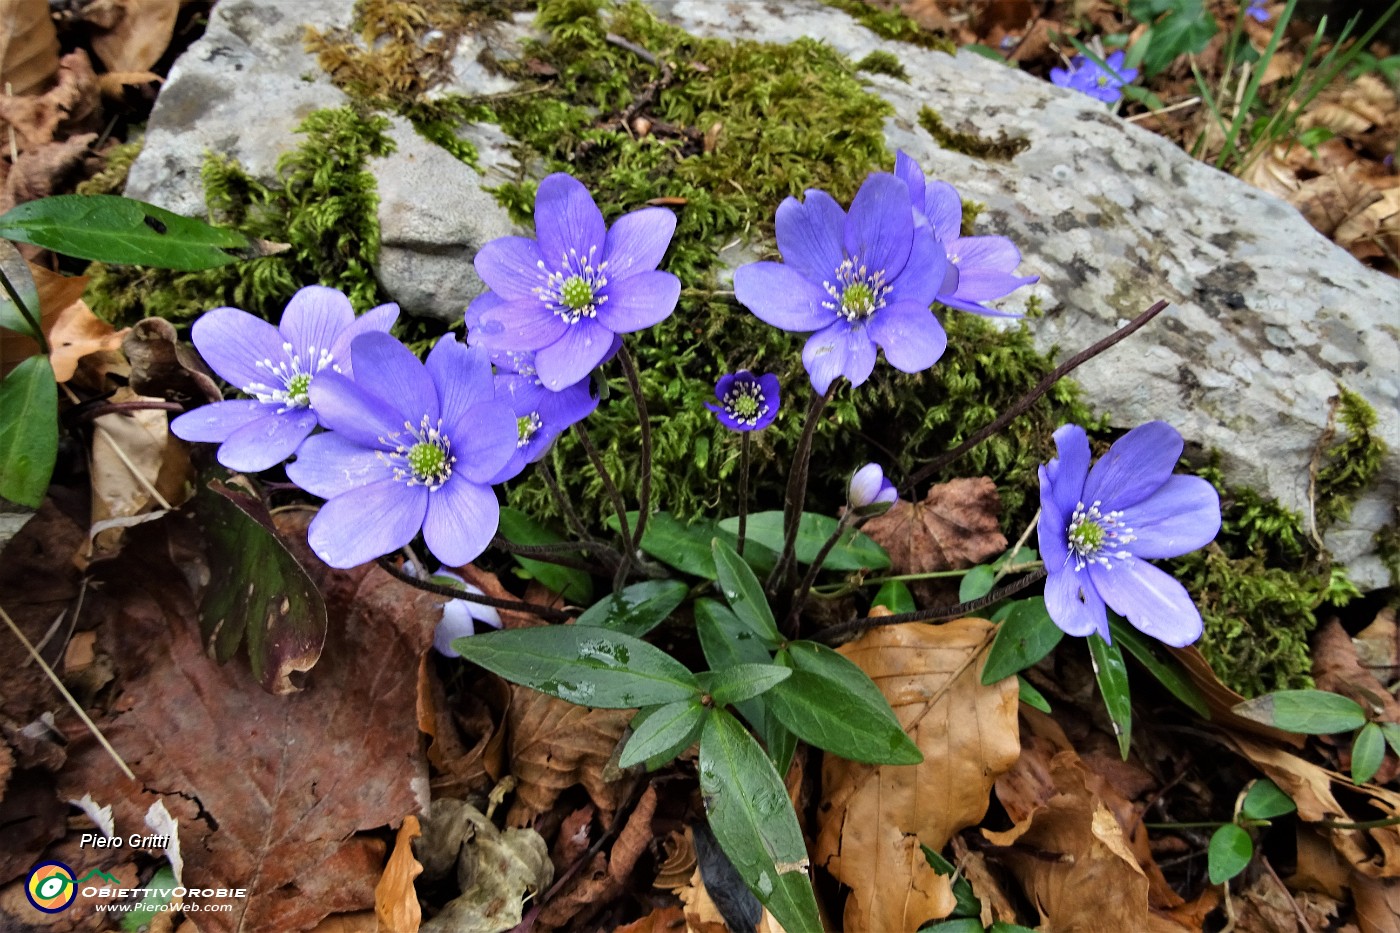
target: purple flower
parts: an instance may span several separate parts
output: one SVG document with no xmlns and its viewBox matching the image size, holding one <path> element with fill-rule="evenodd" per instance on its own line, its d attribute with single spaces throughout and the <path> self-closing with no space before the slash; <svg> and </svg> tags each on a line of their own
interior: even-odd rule
<svg viewBox="0 0 1400 933">
<path fill-rule="evenodd" d="M 478 557 L 498 529 L 499 504 L 489 482 L 516 453 L 516 420 L 508 405 L 496 400 L 487 352 L 468 349 L 450 335 L 441 338 L 424 363 L 389 335 L 369 334 L 356 339 L 353 350 L 359 368 L 354 381 L 334 373 L 323 374 L 311 387 L 312 402 L 328 431 L 308 439 L 286 471 L 294 483 L 327 501 L 309 527 L 309 545 L 330 567 L 349 568 L 404 547 L 422 530 L 428 547 L 443 565 L 460 566 Z"/>
<path fill-rule="evenodd" d="M 740 370 L 735 373 L 722 376 L 716 384 L 715 394 L 720 404 L 705 403 L 707 408 L 716 414 L 719 421 L 728 429 L 741 432 L 761 430 L 772 424 L 778 413 L 780 402 L 778 378 L 773 373 L 756 376 L 748 370 Z"/>
<path fill-rule="evenodd" d="M 1245 12 L 1245 13 L 1257 22 L 1262 24 L 1269 22 L 1271 17 L 1266 8 L 1267 0 L 1251 0 Z"/>
<path fill-rule="evenodd" d="M 897 501 L 898 495 L 896 488 L 884 475 L 883 470 L 878 464 L 870 463 L 855 471 L 850 481 L 848 491 L 848 503 L 854 509 L 860 510 L 875 506 L 891 506 Z"/>
<path fill-rule="evenodd" d="M 1172 577 L 1145 561 L 1182 555 L 1213 541 L 1221 525 L 1219 498 L 1214 488 L 1202 478 L 1171 474 L 1184 446 L 1177 430 L 1158 420 L 1134 428 L 1114 443 L 1106 455 L 1090 468 L 1090 448 L 1083 428 L 1068 424 L 1055 432 L 1058 457 L 1040 468 L 1041 510 L 1037 533 L 1048 576 L 1044 598 L 1053 622 L 1070 635 L 1097 633 L 1109 640 L 1105 603 L 1145 634 L 1176 647 L 1188 646 L 1202 635 L 1202 617 L 1183 586 Z"/>
<path fill-rule="evenodd" d="M 485 245 L 475 256 L 475 269 L 491 290 L 475 299 L 468 308 L 469 344 L 494 350 L 535 352 L 535 365 L 543 385 L 556 391 L 578 383 L 620 347 L 616 335 L 648 328 L 672 314 L 679 296 L 680 282 L 673 274 L 657 271 L 675 228 L 675 215 L 662 208 L 647 208 L 622 215 L 609 230 L 585 186 L 567 174 L 556 173 L 541 181 L 535 203 L 536 239 L 503 236 Z"/>
<path fill-rule="evenodd" d="M 1122 96 L 1121 88 L 1135 79 L 1139 73 L 1137 69 L 1123 68 L 1125 53 L 1120 50 L 1112 53 L 1104 61 L 1107 69 L 1083 55 L 1075 55 L 1069 64 L 1069 69 L 1053 68 L 1051 72 L 1051 81 L 1059 86 L 1071 88 L 1106 103 L 1116 103 Z"/>
<path fill-rule="evenodd" d="M 356 319 L 348 299 L 341 292 L 324 286 L 307 286 L 298 291 L 288 302 L 278 328 L 242 310 L 227 306 L 203 314 L 192 326 L 192 339 L 204 360 L 220 377 L 252 398 L 215 402 L 177 417 L 171 424 L 172 433 L 186 441 L 220 443 L 216 457 L 223 466 L 236 471 L 257 472 L 274 466 L 291 456 L 319 423 L 307 389 L 323 369 L 350 375 L 350 342 L 362 333 L 387 332 L 397 318 L 398 305 L 386 303 Z"/>
<path fill-rule="evenodd" d="M 491 481 L 495 485 L 518 475 L 526 465 L 542 459 L 552 443 L 564 430 L 587 417 L 598 407 L 599 399 L 591 393 L 591 382 L 586 378 L 575 384 L 555 392 L 544 386 L 536 372 L 533 352 L 492 352 L 489 357 L 498 369 L 494 381 L 497 399 L 509 405 L 515 414 L 517 425 L 517 440 L 514 455 Z"/>
<path fill-rule="evenodd" d="M 476 635 L 478 622 L 499 630 L 502 625 L 498 611 L 493 607 L 461 599 L 452 599 L 444 605 L 442 617 L 435 628 L 433 646 L 443 656 L 460 659 L 460 654 L 451 645 L 455 639 Z M 481 589 L 464 581 L 460 576 L 445 569 L 440 569 L 430 578 L 435 582 L 451 585 L 456 584 L 468 592 L 478 595 L 485 595 Z"/>
<path fill-rule="evenodd" d="M 935 301 L 951 308 L 991 316 L 1020 316 L 987 308 L 981 302 L 1003 297 L 1021 286 L 1037 283 L 1039 276 L 1019 277 L 1013 274 L 1021 259 L 1019 251 L 1009 238 L 998 236 L 961 237 L 962 206 L 960 197 L 952 185 L 945 182 L 926 183 L 922 170 L 912 158 L 901 151 L 896 156 L 895 174 L 907 185 L 914 206 L 916 230 L 929 227 L 946 253 L 948 264 Z"/>
<path fill-rule="evenodd" d="M 946 349 L 946 335 L 929 308 L 946 276 L 947 259 L 929 232 L 916 232 L 908 187 L 892 174 L 872 173 L 863 184 L 846 213 L 828 193 L 809 188 L 802 203 L 790 196 L 778 208 L 776 219 L 777 244 L 785 262 L 757 262 L 739 268 L 734 275 L 736 297 L 760 319 L 785 331 L 814 332 L 803 349 L 803 361 L 817 392 L 825 394 L 836 377 L 845 376 L 856 387 L 864 383 L 873 371 L 878 344 L 891 365 L 904 372 L 917 373 L 933 365 Z"/>
</svg>

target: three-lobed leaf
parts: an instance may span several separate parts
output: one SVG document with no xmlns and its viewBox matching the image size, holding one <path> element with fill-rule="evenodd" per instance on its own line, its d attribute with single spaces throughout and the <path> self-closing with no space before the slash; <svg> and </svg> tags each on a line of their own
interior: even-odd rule
<svg viewBox="0 0 1400 933">
<path fill-rule="evenodd" d="M 1282 730 L 1311 735 L 1329 734 L 1357 730 L 1366 723 L 1366 715 L 1360 705 L 1348 698 L 1331 692 L 1311 689 L 1275 691 L 1235 705 L 1232 711 L 1244 717 Z"/>
<path fill-rule="evenodd" d="M 576 624 L 582 626 L 598 626 L 641 638 L 671 615 L 684 601 L 690 589 L 682 580 L 649 580 L 628 586 L 619 593 L 612 593 L 597 602 L 578 617 Z"/>
<path fill-rule="evenodd" d="M 0 384 L 0 497 L 18 504 L 37 508 L 42 502 L 56 463 L 58 444 L 58 391 L 52 367 L 47 356 L 34 356 L 22 361 Z"/>
<path fill-rule="evenodd" d="M 1208 876 L 1212 884 L 1221 884 L 1235 877 L 1248 865 L 1254 854 L 1253 842 L 1247 831 L 1232 822 L 1218 828 L 1213 834 L 1208 845 Z"/>
<path fill-rule="evenodd" d="M 649 771 L 662 766 L 696 741 L 709 711 L 697 697 L 642 709 L 631 722 L 632 733 L 619 757 L 618 763 L 620 767 L 626 768 L 645 761 Z"/>
<path fill-rule="evenodd" d="M 492 632 L 454 640 L 453 647 L 465 658 L 509 680 L 578 705 L 599 708 L 627 708 L 667 704 L 699 696 L 698 679 L 685 666 L 660 649 L 640 639 L 596 626 L 558 625 Z"/>
<path fill-rule="evenodd" d="M 847 529 L 824 560 L 823 569 L 842 571 L 886 569 L 890 566 L 889 555 L 873 539 L 853 529 Z M 814 513 L 803 513 L 800 518 L 794 548 L 794 555 L 799 564 L 811 564 L 816 558 L 824 544 L 836 530 L 839 520 L 826 515 Z M 779 511 L 753 513 L 747 517 L 747 539 L 779 553 L 784 545 L 783 513 Z M 737 531 L 737 517 L 720 521 L 720 527 L 730 532 Z"/>
<path fill-rule="evenodd" d="M 1121 650 L 1116 644 L 1110 644 L 1096 633 L 1087 638 L 1095 674 L 1102 698 L 1114 728 L 1121 754 L 1124 760 L 1128 758 L 1131 739 L 1132 713 L 1130 693 L 1126 667 Z"/>
</svg>

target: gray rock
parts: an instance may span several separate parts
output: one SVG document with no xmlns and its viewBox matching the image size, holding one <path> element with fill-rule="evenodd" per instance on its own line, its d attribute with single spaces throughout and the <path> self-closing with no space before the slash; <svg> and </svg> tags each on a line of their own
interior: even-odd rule
<svg viewBox="0 0 1400 933">
<path fill-rule="evenodd" d="M 976 232 L 1009 235 L 1023 251 L 1022 274 L 1040 274 L 1040 283 L 998 304 L 1019 311 L 1029 293 L 1040 297 L 1046 316 L 1032 324 L 1039 347 L 1072 351 L 1096 341 L 1161 298 L 1173 306 L 1124 343 L 1075 371 L 1089 399 L 1125 428 L 1155 418 L 1174 424 L 1190 442 L 1218 450 L 1230 482 L 1255 487 L 1308 516 L 1309 465 L 1339 383 L 1363 395 L 1379 414 L 1378 434 L 1391 449 L 1379 480 L 1357 504 L 1349 524 L 1333 529 L 1324 541 L 1361 587 L 1378 589 L 1389 581 L 1372 542 L 1375 531 L 1398 518 L 1400 490 L 1400 283 L 1361 264 L 1313 229 L 1288 204 L 1192 159 L 1168 141 L 1111 115 L 1097 102 L 970 53 L 952 56 L 880 39 L 843 13 L 811 0 L 771 4 L 706 0 L 656 0 L 660 14 L 697 35 L 787 43 L 800 36 L 819 37 L 856 61 L 877 48 L 898 54 L 911 80 L 869 75 L 870 87 L 896 108 L 886 130 L 889 144 L 916 157 L 928 175 L 951 182 L 965 198 L 986 204 Z M 1009 161 L 983 160 L 940 149 L 918 121 L 924 106 L 932 107 L 950 128 L 989 137 L 1024 137 L 1030 146 Z"/>
</svg>

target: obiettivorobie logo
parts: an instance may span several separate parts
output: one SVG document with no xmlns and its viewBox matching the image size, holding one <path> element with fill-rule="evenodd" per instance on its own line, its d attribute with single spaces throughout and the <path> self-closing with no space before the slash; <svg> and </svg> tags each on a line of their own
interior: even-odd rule
<svg viewBox="0 0 1400 933">
<path fill-rule="evenodd" d="M 112 884 L 121 884 L 117 878 L 96 868 L 80 879 L 75 879 L 72 869 L 62 862 L 51 861 L 39 864 L 32 869 L 26 881 L 26 895 L 32 906 L 45 913 L 58 913 L 70 907 L 77 895 L 77 886 L 95 877 Z"/>
</svg>

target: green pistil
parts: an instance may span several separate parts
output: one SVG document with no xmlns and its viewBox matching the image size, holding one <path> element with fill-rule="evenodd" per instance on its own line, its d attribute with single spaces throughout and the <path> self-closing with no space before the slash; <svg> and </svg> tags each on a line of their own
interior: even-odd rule
<svg viewBox="0 0 1400 933">
<path fill-rule="evenodd" d="M 542 426 L 542 422 L 538 413 L 532 412 L 528 415 L 517 418 L 518 444 L 524 446 Z"/>
<path fill-rule="evenodd" d="M 304 407 L 309 405 L 309 388 L 312 378 L 311 374 L 305 373 L 298 373 L 287 381 L 285 391 L 289 400 L 298 405 Z"/>
<path fill-rule="evenodd" d="M 873 311 L 875 300 L 875 294 L 871 287 L 865 283 L 857 281 L 852 283 L 846 287 L 842 295 L 842 311 L 847 318 L 853 320 L 866 317 Z"/>
<path fill-rule="evenodd" d="M 731 401 L 731 413 L 735 418 L 752 419 L 759 414 L 760 406 L 758 399 L 752 395 L 744 394 Z"/>
<path fill-rule="evenodd" d="M 427 485 L 435 485 L 444 480 L 447 474 L 447 456 L 441 447 L 430 442 L 418 442 L 408 451 L 406 459 L 416 478 Z"/>
<path fill-rule="evenodd" d="M 580 311 L 589 307 L 594 301 L 594 292 L 592 286 L 583 277 L 574 275 L 563 282 L 559 290 L 559 294 L 564 304 L 574 311 Z"/>
<path fill-rule="evenodd" d="M 1070 528 L 1068 536 L 1071 548 L 1078 554 L 1085 555 L 1097 552 L 1102 546 L 1105 540 L 1105 532 L 1103 527 L 1094 521 L 1085 519 Z"/>
</svg>

